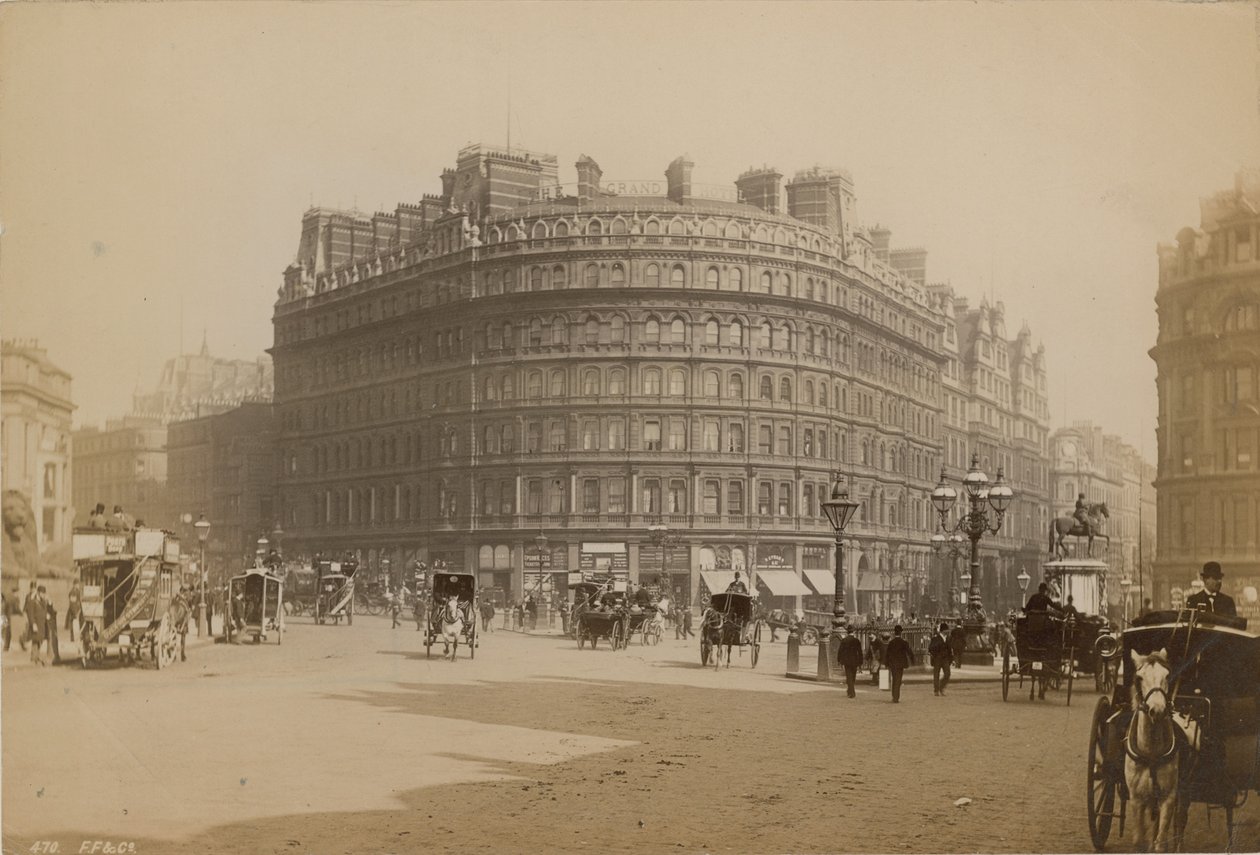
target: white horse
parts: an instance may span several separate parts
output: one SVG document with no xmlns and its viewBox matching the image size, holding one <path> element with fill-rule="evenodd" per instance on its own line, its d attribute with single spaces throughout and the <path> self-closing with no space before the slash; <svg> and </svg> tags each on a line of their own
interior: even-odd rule
<svg viewBox="0 0 1260 855">
<path fill-rule="evenodd" d="M 440 627 L 444 645 L 443 656 L 454 662 L 460 638 L 464 630 L 464 616 L 459 604 L 458 596 L 451 595 L 442 609 Z"/>
<path fill-rule="evenodd" d="M 1184 830 L 1187 805 L 1180 804 L 1179 793 L 1180 750 L 1173 722 L 1168 680 L 1169 672 L 1166 649 L 1147 655 L 1131 652 L 1135 669 L 1130 698 L 1133 715 L 1124 740 L 1126 753 L 1124 772 L 1130 801 L 1135 804 L 1136 850 L 1161 852 L 1176 851 Z"/>
</svg>

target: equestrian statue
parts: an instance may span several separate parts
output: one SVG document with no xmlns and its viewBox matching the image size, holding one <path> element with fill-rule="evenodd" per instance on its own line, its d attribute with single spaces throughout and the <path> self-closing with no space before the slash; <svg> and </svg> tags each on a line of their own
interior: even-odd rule
<svg viewBox="0 0 1260 855">
<path fill-rule="evenodd" d="M 1056 558 L 1067 558 L 1068 550 L 1064 542 L 1064 536 L 1087 537 L 1087 556 L 1092 557 L 1093 540 L 1097 537 L 1107 541 L 1108 548 L 1110 544 L 1108 535 L 1102 533 L 1103 520 L 1109 518 L 1109 512 L 1105 502 L 1087 503 L 1083 493 L 1078 496 L 1073 516 L 1060 516 L 1052 521 L 1049 531 L 1049 551 Z"/>
</svg>

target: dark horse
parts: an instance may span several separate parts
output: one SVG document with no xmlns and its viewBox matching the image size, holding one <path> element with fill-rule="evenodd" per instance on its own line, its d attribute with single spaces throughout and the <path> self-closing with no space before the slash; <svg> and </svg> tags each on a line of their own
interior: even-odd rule
<svg viewBox="0 0 1260 855">
<path fill-rule="evenodd" d="M 1088 524 L 1082 525 L 1075 517 L 1061 516 L 1052 521 L 1049 532 L 1049 552 L 1057 558 L 1067 558 L 1068 550 L 1063 541 L 1065 536 L 1087 537 L 1087 555 L 1092 557 L 1092 545 L 1095 537 L 1106 540 L 1109 548 L 1109 537 L 1101 532 L 1103 520 L 1110 517 L 1106 502 L 1090 503 L 1087 507 Z"/>
</svg>

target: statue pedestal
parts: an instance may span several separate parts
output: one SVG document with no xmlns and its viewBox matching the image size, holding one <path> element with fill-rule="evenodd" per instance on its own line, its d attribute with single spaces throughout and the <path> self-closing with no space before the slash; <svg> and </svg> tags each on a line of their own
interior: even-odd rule
<svg viewBox="0 0 1260 855">
<path fill-rule="evenodd" d="M 966 641 L 962 657 L 962 665 L 987 666 L 992 666 L 995 660 L 989 638 L 989 629 L 984 617 L 969 617 L 964 620 L 963 625 Z"/>
</svg>

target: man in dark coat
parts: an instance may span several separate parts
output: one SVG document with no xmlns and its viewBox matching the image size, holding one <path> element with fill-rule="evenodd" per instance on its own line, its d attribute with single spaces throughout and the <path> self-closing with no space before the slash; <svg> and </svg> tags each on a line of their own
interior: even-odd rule
<svg viewBox="0 0 1260 855">
<path fill-rule="evenodd" d="M 44 601 L 44 586 L 39 586 L 36 592 L 28 596 L 25 605 L 25 615 L 28 627 L 28 634 L 31 645 L 31 662 L 41 665 L 46 665 L 42 650 L 46 634 L 47 616 L 47 607 Z"/>
<path fill-rule="evenodd" d="M 855 687 L 857 672 L 863 658 L 863 652 L 861 643 L 854 633 L 852 626 L 845 626 L 844 635 L 839 642 L 837 656 L 838 663 L 843 667 L 845 675 L 847 694 L 849 698 L 855 698 Z"/>
<path fill-rule="evenodd" d="M 961 623 L 954 626 L 950 631 L 948 640 L 953 662 L 953 666 L 960 668 L 962 665 L 962 657 L 966 644 L 966 635 Z"/>
<path fill-rule="evenodd" d="M 1200 575 L 1204 585 L 1203 590 L 1187 598 L 1186 603 L 1188 608 L 1201 610 L 1224 616 L 1237 617 L 1235 602 L 1231 597 L 1221 592 L 1223 580 L 1223 570 L 1217 561 L 1208 561 L 1204 565 Z"/>
<path fill-rule="evenodd" d="M 937 633 L 930 639 L 928 651 L 930 662 L 933 672 L 934 695 L 943 696 L 950 678 L 951 671 L 952 655 L 948 640 L 949 623 L 943 622 L 939 625 Z"/>
<path fill-rule="evenodd" d="M 913 663 L 913 653 L 909 643 L 902 637 L 903 627 L 899 624 L 894 626 L 893 637 L 889 642 L 885 650 L 885 664 L 889 671 L 892 697 L 892 703 L 899 703 L 904 670 Z"/>
</svg>

